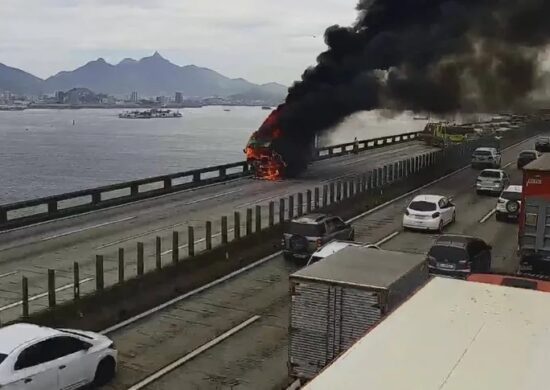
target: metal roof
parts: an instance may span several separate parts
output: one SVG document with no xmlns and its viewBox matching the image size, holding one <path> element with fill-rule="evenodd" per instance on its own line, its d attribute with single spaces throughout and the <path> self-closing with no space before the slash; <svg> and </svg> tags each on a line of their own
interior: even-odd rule
<svg viewBox="0 0 550 390">
<path fill-rule="evenodd" d="M 48 338 L 60 334 L 61 332 L 54 329 L 36 325 L 23 323 L 15 324 L 0 328 L 0 353 L 4 354 L 8 354 L 18 347 L 31 341 Z"/>
<path fill-rule="evenodd" d="M 349 246 L 354 246 L 358 247 L 366 244 L 356 242 L 344 241 L 335 240 L 326 244 L 313 254 L 313 256 L 321 257 L 323 258 L 333 254 Z"/>
<path fill-rule="evenodd" d="M 550 306 L 550 293 L 442 278 L 434 278 L 308 384 L 303 390 L 332 390 L 336 389 L 357 390 L 369 389 L 386 390 L 418 389 L 425 390 L 463 390 L 467 389 L 536 390 L 548 388 L 547 374 L 550 361 L 550 311 L 540 309 Z"/>
<path fill-rule="evenodd" d="M 421 263 L 425 262 L 425 255 L 389 251 L 369 248 L 349 246 L 309 266 L 304 268 L 292 274 L 290 278 L 295 278 L 344 285 L 352 285 L 384 289 L 390 287 L 396 280 L 405 275 L 412 269 L 417 267 Z"/>
<path fill-rule="evenodd" d="M 543 171 L 550 171 L 550 154 L 546 153 L 543 154 L 537 159 L 531 162 L 523 167 L 524 170 Z"/>
</svg>

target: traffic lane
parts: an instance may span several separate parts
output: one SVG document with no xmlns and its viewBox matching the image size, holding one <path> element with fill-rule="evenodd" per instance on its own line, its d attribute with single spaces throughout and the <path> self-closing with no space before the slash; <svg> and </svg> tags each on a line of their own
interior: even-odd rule
<svg viewBox="0 0 550 390">
<path fill-rule="evenodd" d="M 280 255 L 272 260 L 222 284 L 216 286 L 161 311 L 135 324 L 124 328 L 109 335 L 115 342 L 119 351 L 119 373 L 108 389 L 126 389 L 140 380 L 198 348 L 230 329 L 255 315 L 259 315 L 261 319 L 255 326 L 259 326 L 261 331 L 255 333 L 246 339 L 250 346 L 256 345 L 260 352 L 263 341 L 275 346 L 286 336 L 288 321 L 288 275 L 298 268 L 295 265 L 285 261 Z M 262 331 L 277 328 L 271 336 Z M 276 359 L 279 367 L 287 360 Z M 239 356 L 237 348 L 234 356 Z"/>
</svg>

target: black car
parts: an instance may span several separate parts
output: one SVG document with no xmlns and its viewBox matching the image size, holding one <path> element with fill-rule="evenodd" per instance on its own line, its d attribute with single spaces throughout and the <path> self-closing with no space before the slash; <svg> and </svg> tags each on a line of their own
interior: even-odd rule
<svg viewBox="0 0 550 390">
<path fill-rule="evenodd" d="M 536 152 L 537 151 L 542 153 L 549 152 L 550 152 L 550 137 L 540 137 L 536 140 L 535 145 Z"/>
<path fill-rule="evenodd" d="M 310 214 L 292 220 L 285 228 L 284 234 L 282 240 L 283 252 L 285 259 L 299 259 L 307 261 L 314 252 L 326 243 L 335 239 L 342 240 L 354 240 L 355 236 L 354 228 L 349 224 L 343 221 L 340 217 L 323 214 Z"/>
<path fill-rule="evenodd" d="M 429 251 L 427 257 L 428 264 L 430 272 L 437 275 L 449 276 L 464 279 L 471 273 L 486 273 L 490 272 L 491 266 L 491 253 L 492 247 L 479 238 L 469 236 L 453 235 L 442 235 L 436 241 Z"/>
<path fill-rule="evenodd" d="M 539 158 L 540 156 L 539 152 L 535 150 L 525 150 L 527 151 L 522 151 L 519 155 L 517 161 L 517 168 L 520 169 L 531 162 Z"/>
</svg>

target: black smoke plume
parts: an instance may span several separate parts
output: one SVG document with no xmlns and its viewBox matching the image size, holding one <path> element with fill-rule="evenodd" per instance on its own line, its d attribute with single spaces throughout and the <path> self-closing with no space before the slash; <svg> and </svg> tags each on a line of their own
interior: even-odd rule
<svg viewBox="0 0 550 390">
<path fill-rule="evenodd" d="M 359 17 L 352 27 L 331 26 L 327 30 L 324 38 L 329 49 L 318 56 L 316 66 L 305 70 L 301 79 L 290 88 L 285 104 L 280 108 L 279 123 L 283 136 L 276 146 L 285 158 L 293 159 L 311 143 L 316 135 L 337 124 L 354 112 L 379 108 L 447 113 L 461 111 L 500 111 L 522 107 L 540 79 L 539 60 L 550 39 L 550 0 L 361 0 L 357 6 Z"/>
</svg>

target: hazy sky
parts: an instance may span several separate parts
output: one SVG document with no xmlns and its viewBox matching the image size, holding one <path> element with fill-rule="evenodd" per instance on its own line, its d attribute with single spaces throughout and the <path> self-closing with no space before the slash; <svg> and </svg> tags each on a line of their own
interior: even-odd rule
<svg viewBox="0 0 550 390">
<path fill-rule="evenodd" d="M 231 77 L 243 77 L 255 82 L 277 81 L 288 85 L 300 76 L 305 67 L 314 63 L 317 55 L 324 49 L 323 32 L 331 24 L 351 24 L 356 17 L 355 0 L 100 0 L 0 0 L 0 62 L 28 71 L 40 77 L 47 77 L 61 70 L 69 70 L 102 56 L 109 62 L 115 63 L 126 57 L 140 58 L 151 54 L 156 50 L 176 64 L 183 65 L 191 63 L 212 68 Z"/>
</svg>

